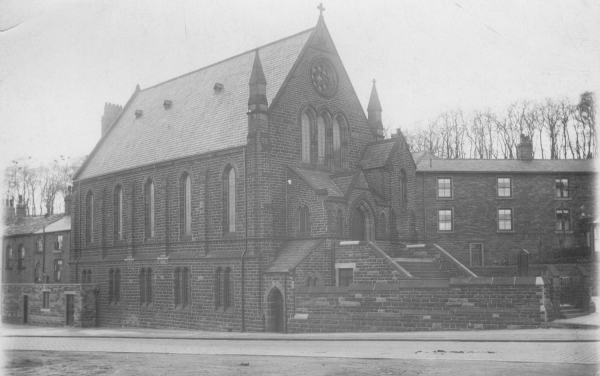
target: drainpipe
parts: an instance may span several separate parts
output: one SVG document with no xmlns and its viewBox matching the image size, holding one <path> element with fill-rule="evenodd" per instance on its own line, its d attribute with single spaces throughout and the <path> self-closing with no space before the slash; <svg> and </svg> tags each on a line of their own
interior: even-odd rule
<svg viewBox="0 0 600 376">
<path fill-rule="evenodd" d="M 287 321 L 288 321 L 287 292 L 287 282 L 288 272 L 285 272 L 284 279 L 284 331 L 285 333 L 289 332 L 287 327 L 288 325 Z"/>
</svg>

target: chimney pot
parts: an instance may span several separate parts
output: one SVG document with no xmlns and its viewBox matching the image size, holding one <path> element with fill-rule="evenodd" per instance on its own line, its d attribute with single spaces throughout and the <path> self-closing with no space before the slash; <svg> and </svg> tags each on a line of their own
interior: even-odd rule
<svg viewBox="0 0 600 376">
<path fill-rule="evenodd" d="M 104 109 L 104 113 L 101 119 L 101 136 L 103 137 L 106 133 L 110 127 L 113 122 L 121 111 L 122 110 L 122 106 L 110 103 L 105 103 Z"/>
<path fill-rule="evenodd" d="M 518 146 L 517 147 L 517 158 L 521 160 L 532 160 L 533 158 L 533 147 L 532 142 L 530 137 L 523 134 L 521 134 L 520 137 L 520 142 Z"/>
</svg>

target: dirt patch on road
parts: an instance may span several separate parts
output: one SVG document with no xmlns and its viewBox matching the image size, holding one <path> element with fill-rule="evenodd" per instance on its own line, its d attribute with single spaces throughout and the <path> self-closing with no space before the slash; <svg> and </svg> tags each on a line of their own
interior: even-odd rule
<svg viewBox="0 0 600 376">
<path fill-rule="evenodd" d="M 598 366 L 592 365 L 466 361 L 422 360 L 394 360 L 294 357 L 202 355 L 112 353 L 53 352 L 41 351 L 6 351 L 4 357 L 6 362 L 0 373 L 4 375 L 38 375 L 42 376 L 67 375 L 125 375 L 129 376 L 144 375 L 156 376 L 161 375 L 245 375 L 253 376 L 272 375 L 298 376 L 303 375 L 326 375 L 345 376 L 368 375 L 462 375 L 504 375 L 508 374 L 531 375 L 595 375 Z"/>
</svg>

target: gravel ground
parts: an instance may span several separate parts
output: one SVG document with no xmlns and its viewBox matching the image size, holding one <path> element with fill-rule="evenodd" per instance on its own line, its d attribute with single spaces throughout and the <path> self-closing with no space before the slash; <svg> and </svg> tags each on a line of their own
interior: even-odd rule
<svg viewBox="0 0 600 376">
<path fill-rule="evenodd" d="M 393 360 L 298 357 L 241 356 L 233 355 L 183 355 L 173 354 L 99 353 L 29 351 L 5 351 L 4 356 L 5 364 L 1 370 L 3 375 L 139 375 L 295 375 L 341 375 L 345 376 L 362 375 L 531 375 L 596 375 L 599 365 L 590 365 L 546 363 L 497 362 L 441 360 Z"/>
</svg>

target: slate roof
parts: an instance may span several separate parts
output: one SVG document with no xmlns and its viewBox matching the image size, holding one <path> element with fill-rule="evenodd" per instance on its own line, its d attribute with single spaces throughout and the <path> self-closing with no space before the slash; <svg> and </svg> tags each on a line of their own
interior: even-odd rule
<svg viewBox="0 0 600 376">
<path fill-rule="evenodd" d="M 417 165 L 417 172 L 488 172 L 517 173 L 537 172 L 538 173 L 554 173 L 561 172 L 582 173 L 597 172 L 594 159 L 578 160 L 567 159 L 557 160 L 537 159 L 533 160 L 503 159 L 431 159 L 422 159 Z"/>
<path fill-rule="evenodd" d="M 266 273 L 283 272 L 287 272 L 294 269 L 297 265 L 324 241 L 324 239 L 307 239 L 303 240 L 294 240 L 286 242 L 283 247 L 279 252 L 277 256 L 266 271 Z"/>
<path fill-rule="evenodd" d="M 247 133 L 247 105 L 249 94 L 249 82 L 255 56 L 258 49 L 266 80 L 266 96 L 270 105 L 300 54 L 314 29 L 311 29 L 247 52 L 135 93 L 106 134 L 99 142 L 86 163 L 77 174 L 76 179 L 81 180 L 118 171 L 198 154 L 245 145 Z M 224 84 L 220 94 L 213 90 L 215 83 Z M 168 110 L 163 107 L 164 100 L 172 100 L 172 105 Z M 142 110 L 143 114 L 136 119 L 135 110 Z"/>
<path fill-rule="evenodd" d="M 332 179 L 337 186 L 339 188 L 343 195 L 346 195 L 349 188 L 354 178 L 354 173 L 350 174 L 346 174 L 342 176 L 335 177 Z"/>
<path fill-rule="evenodd" d="M 421 160 L 428 159 L 426 160 L 433 159 L 439 159 L 438 157 L 426 151 L 419 151 L 421 152 L 417 152 L 411 153 L 415 164 L 418 164 Z"/>
<path fill-rule="evenodd" d="M 390 154 L 395 144 L 396 139 L 389 139 L 381 141 L 375 143 L 371 143 L 366 146 L 362 155 L 360 162 L 361 168 L 366 169 L 379 168 L 384 166 L 387 162 Z"/>
<path fill-rule="evenodd" d="M 11 236 L 31 234 L 35 233 L 37 230 L 41 230 L 44 226 L 48 226 L 66 216 L 64 213 L 62 214 L 57 214 L 51 215 L 47 217 L 43 216 L 26 217 L 20 220 L 14 220 L 6 224 L 3 235 L 6 236 Z"/>
<path fill-rule="evenodd" d="M 319 171 L 294 168 L 290 166 L 291 169 L 309 184 L 312 188 L 316 190 L 323 189 L 327 189 L 329 197 L 343 197 L 343 193 L 331 178 L 329 173 Z"/>
<path fill-rule="evenodd" d="M 70 231 L 71 229 L 71 216 L 64 215 L 63 217 L 56 221 L 46 226 L 45 231 L 46 233 L 55 232 L 59 232 Z M 40 229 L 34 233 L 39 234 L 44 233 L 44 229 Z"/>
</svg>

